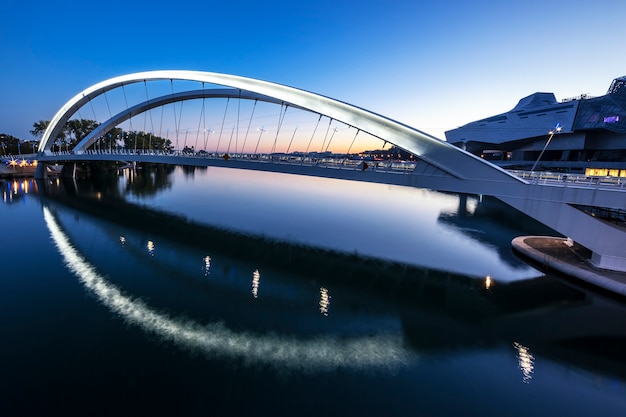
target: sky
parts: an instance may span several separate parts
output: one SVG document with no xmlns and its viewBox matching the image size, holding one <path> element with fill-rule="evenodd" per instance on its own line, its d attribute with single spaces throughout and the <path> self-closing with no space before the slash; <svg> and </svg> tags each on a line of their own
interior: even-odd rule
<svg viewBox="0 0 626 417">
<path fill-rule="evenodd" d="M 50 120 L 62 105 L 85 88 L 112 77 L 140 71 L 164 69 L 185 69 L 225 73 L 261 79 L 318 93 L 368 109 L 443 139 L 444 132 L 472 121 L 511 110 L 521 98 L 536 92 L 553 92 L 558 100 L 583 94 L 604 95 L 613 79 L 626 74 L 626 54 L 622 53 L 626 32 L 626 11 L 621 0 L 528 0 L 521 2 L 479 0 L 471 1 L 370 0 L 266 1 L 163 1 L 47 2 L 24 0 L 0 4 L 0 132 L 30 141 L 34 121 Z"/>
</svg>

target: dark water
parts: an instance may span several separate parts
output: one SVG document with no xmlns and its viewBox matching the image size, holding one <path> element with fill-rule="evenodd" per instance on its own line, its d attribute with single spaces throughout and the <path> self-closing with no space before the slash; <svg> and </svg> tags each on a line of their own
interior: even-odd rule
<svg viewBox="0 0 626 417">
<path fill-rule="evenodd" d="M 37 183 L 33 180 L 3 182 L 0 300 L 2 384 L 0 388 L 0 415 L 400 415 L 423 416 L 626 416 L 626 304 L 558 277 L 545 276 L 511 254 L 510 241 L 516 235 L 547 232 L 532 221 L 491 200 L 369 184 L 221 169 L 159 168 L 86 181 Z"/>
</svg>

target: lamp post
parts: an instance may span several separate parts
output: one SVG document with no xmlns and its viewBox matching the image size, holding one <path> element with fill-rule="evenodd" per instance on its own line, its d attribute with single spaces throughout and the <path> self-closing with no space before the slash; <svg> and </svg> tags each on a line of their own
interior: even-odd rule
<svg viewBox="0 0 626 417">
<path fill-rule="evenodd" d="M 556 123 L 555 128 L 549 131 L 549 136 L 547 141 L 534 164 L 532 168 L 531 167 L 531 172 L 534 171 L 538 163 L 549 144 L 552 139 L 556 133 L 558 133 L 563 129 L 561 128 L 560 123 Z"/>
</svg>

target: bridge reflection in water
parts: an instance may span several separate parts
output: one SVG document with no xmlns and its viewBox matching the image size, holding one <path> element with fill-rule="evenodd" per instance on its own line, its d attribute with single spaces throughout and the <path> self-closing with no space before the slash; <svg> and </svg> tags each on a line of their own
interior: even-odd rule
<svg viewBox="0 0 626 417">
<path fill-rule="evenodd" d="M 626 380 L 626 366 L 613 354 L 626 344 L 626 305 L 550 276 L 507 283 L 403 264 L 255 236 L 192 221 L 188 218 L 111 198 L 101 193 L 68 195 L 60 184 L 43 186 L 44 217 L 53 239 L 68 267 L 96 298 L 126 321 L 183 348 L 215 358 L 243 359 L 247 364 L 314 372 L 343 368 L 366 369 L 404 369 L 416 366 L 423 357 L 439 356 L 450 352 L 508 345 L 517 356 L 521 379 L 528 384 L 544 360 L 554 361 Z M 103 236 L 110 241 L 94 251 L 90 236 Z M 457 221 L 448 213 L 446 220 L 468 225 L 467 213 L 459 212 Z M 114 269 L 101 260 L 110 258 L 117 259 Z M 177 294 L 178 302 L 173 304 L 170 294 Z M 325 317 L 333 321 L 318 321 Z"/>
</svg>

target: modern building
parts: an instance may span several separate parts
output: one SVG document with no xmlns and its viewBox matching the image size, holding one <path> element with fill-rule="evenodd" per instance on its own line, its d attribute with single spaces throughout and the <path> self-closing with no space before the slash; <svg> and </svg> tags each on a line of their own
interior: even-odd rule
<svg viewBox="0 0 626 417">
<path fill-rule="evenodd" d="M 598 97 L 581 96 L 557 101 L 553 93 L 538 92 L 521 99 L 513 109 L 505 113 L 472 122 L 458 128 L 445 132 L 447 141 L 472 153 L 508 169 L 543 170 L 578 173 L 594 176 L 617 176 L 626 177 L 626 76 L 613 80 L 606 95 Z"/>
</svg>

